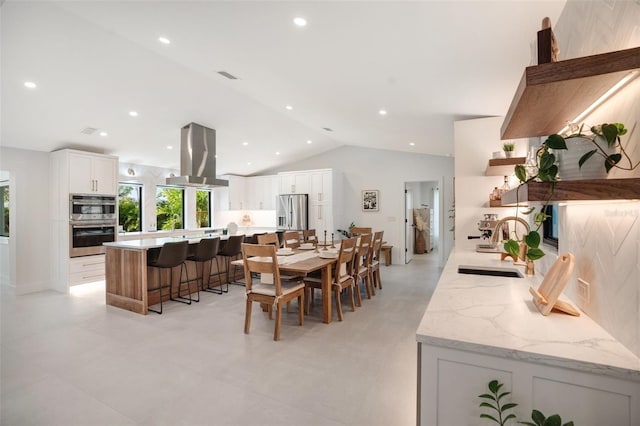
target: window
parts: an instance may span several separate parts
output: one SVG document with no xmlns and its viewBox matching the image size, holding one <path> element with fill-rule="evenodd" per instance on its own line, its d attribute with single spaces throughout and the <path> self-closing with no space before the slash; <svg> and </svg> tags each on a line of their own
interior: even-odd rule
<svg viewBox="0 0 640 426">
<path fill-rule="evenodd" d="M 0 184 L 0 194 L 2 202 L 2 208 L 0 228 L 0 236 L 5 237 L 10 237 L 9 226 L 10 223 L 9 218 L 10 218 L 9 213 L 10 207 L 9 209 L 10 195 L 9 186 L 7 181 L 2 181 Z"/>
<path fill-rule="evenodd" d="M 196 219 L 197 227 L 202 228 L 211 226 L 211 190 L 196 190 Z"/>
<path fill-rule="evenodd" d="M 552 204 L 547 207 L 546 212 L 549 217 L 544 221 L 543 226 L 543 242 L 557 248 L 558 246 L 558 238 L 559 234 L 558 227 L 558 204 Z"/>
<path fill-rule="evenodd" d="M 184 215 L 184 188 L 164 186 L 157 186 L 156 191 L 156 217 L 158 230 L 163 230 L 184 229 L 183 221 Z"/>
<path fill-rule="evenodd" d="M 138 232 L 142 231 L 142 184 L 120 183 L 119 186 L 119 224 L 125 232 Z"/>
</svg>

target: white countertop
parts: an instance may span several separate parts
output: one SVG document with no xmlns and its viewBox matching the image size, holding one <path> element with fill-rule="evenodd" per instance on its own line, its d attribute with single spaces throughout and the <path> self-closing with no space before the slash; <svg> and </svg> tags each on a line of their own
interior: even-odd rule
<svg viewBox="0 0 640 426">
<path fill-rule="evenodd" d="M 449 259 L 416 333 L 417 341 L 426 344 L 496 356 L 500 357 L 601 374 L 640 382 L 640 359 L 620 343 L 584 313 L 578 318 L 553 311 L 549 316 L 542 316 L 534 305 L 529 290 L 530 286 L 538 287 L 544 277 L 514 278 L 458 274 L 458 265 L 480 265 L 518 268 L 524 273 L 524 266 L 513 266 L 511 261 L 500 261 L 499 255 L 466 251 L 453 251 Z"/>
</svg>

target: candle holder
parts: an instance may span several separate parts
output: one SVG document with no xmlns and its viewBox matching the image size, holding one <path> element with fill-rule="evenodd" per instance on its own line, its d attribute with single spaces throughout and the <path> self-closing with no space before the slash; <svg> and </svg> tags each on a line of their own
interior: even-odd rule
<svg viewBox="0 0 640 426">
<path fill-rule="evenodd" d="M 327 232 L 325 229 L 324 234 L 324 246 L 323 251 L 329 250 L 327 248 Z"/>
<path fill-rule="evenodd" d="M 334 233 L 331 233 L 331 248 L 335 248 L 334 241 Z"/>
</svg>

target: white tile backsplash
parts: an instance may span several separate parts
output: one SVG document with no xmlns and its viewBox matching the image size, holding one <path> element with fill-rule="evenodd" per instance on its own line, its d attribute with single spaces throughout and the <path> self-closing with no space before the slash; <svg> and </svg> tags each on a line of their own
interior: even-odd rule
<svg viewBox="0 0 640 426">
<path fill-rule="evenodd" d="M 640 201 L 622 201 L 618 202 L 562 206 L 561 211 L 559 253 L 571 252 L 576 257 L 576 264 L 572 278 L 565 292 L 581 309 L 632 351 L 640 357 Z M 586 301 L 578 295 L 578 277 L 590 283 L 590 300 Z"/>
<path fill-rule="evenodd" d="M 565 291 L 575 303 L 604 328 L 637 355 L 640 356 L 640 200 L 561 206 L 559 253 L 572 252 L 577 260 L 573 276 Z M 630 48 L 639 46 L 640 1 L 595 0 L 591 1 L 568 0 L 554 31 L 559 44 L 561 60 Z M 588 124 L 617 121 L 625 124 L 629 131 L 622 139 L 628 152 L 636 163 L 640 158 L 640 101 L 640 77 L 629 84 L 585 119 Z M 578 276 L 590 283 L 590 299 L 587 303 L 579 296 L 577 282 Z M 623 178 L 640 176 L 640 167 L 633 172 L 613 170 L 608 177 Z M 554 256 L 548 256 L 551 262 Z"/>
</svg>

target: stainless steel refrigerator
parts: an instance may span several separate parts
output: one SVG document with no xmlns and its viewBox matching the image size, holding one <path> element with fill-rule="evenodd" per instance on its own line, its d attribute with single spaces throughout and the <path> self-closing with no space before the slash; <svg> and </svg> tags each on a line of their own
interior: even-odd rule
<svg viewBox="0 0 640 426">
<path fill-rule="evenodd" d="M 277 211 L 277 225 L 279 230 L 304 230 L 308 229 L 308 194 L 284 194 L 278 196 Z"/>
</svg>

